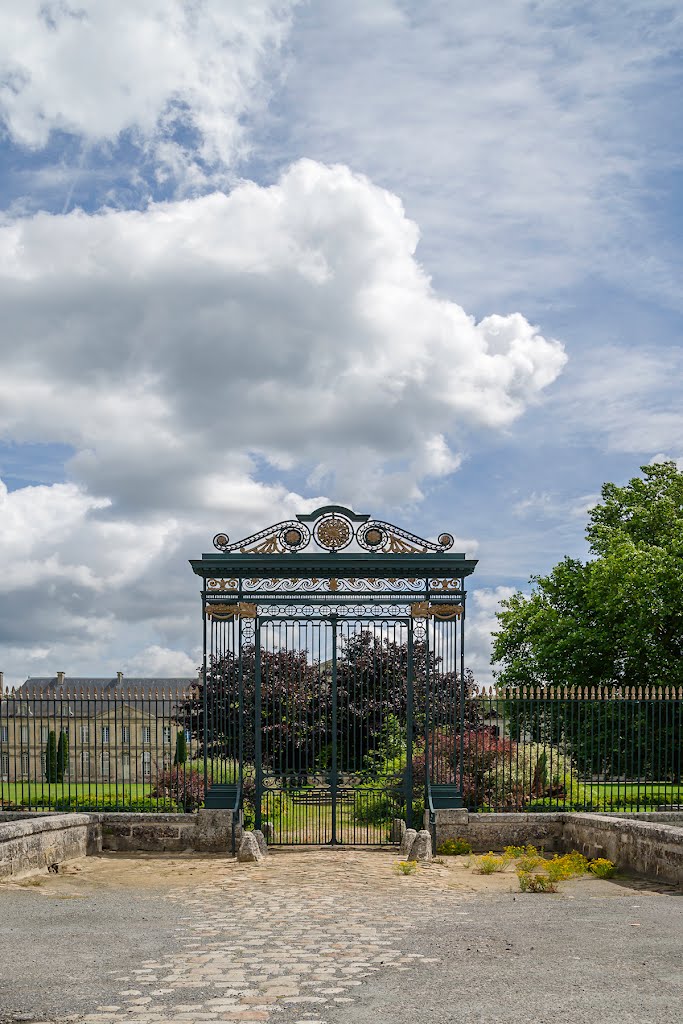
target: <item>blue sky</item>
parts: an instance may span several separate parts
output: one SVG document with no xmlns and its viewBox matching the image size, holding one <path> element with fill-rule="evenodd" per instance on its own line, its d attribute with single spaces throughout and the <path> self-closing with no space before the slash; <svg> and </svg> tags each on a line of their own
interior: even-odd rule
<svg viewBox="0 0 683 1024">
<path fill-rule="evenodd" d="M 219 528 L 236 537 L 329 500 L 390 519 L 430 537 L 449 529 L 480 563 L 472 584 L 468 658 L 481 681 L 489 682 L 488 640 L 498 600 L 567 554 L 583 556 L 586 513 L 605 480 L 624 482 L 655 457 L 683 459 L 681 288 L 683 16 L 674 4 L 655 1 L 614 4 L 509 1 L 499 7 L 425 1 L 163 0 L 22 0 L 0 10 L 0 281 L 3 315 L 0 349 L 0 666 L 10 684 L 43 673 L 183 675 L 198 663 L 199 605 L 187 559 L 206 549 Z"/>
</svg>

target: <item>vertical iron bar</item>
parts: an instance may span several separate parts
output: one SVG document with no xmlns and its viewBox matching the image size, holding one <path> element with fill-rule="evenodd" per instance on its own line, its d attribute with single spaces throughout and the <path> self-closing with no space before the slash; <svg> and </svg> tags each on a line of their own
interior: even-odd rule
<svg viewBox="0 0 683 1024">
<path fill-rule="evenodd" d="M 406 720 L 406 760 L 405 779 L 406 823 L 408 828 L 413 828 L 413 708 L 414 694 L 413 671 L 413 645 L 414 641 L 412 619 L 409 619 L 408 628 L 407 669 L 407 697 Z"/>
<path fill-rule="evenodd" d="M 206 602 L 206 579 L 204 579 L 202 593 L 203 633 L 203 656 L 202 669 L 203 691 L 202 702 L 203 736 L 202 740 L 203 746 L 203 758 L 204 792 L 206 793 L 208 786 L 208 721 L 207 723 L 208 711 L 207 674 L 207 625 Z"/>
<path fill-rule="evenodd" d="M 338 721 L 337 696 L 337 615 L 330 616 L 332 647 L 332 678 L 331 695 L 332 699 L 331 716 L 332 744 L 331 771 L 331 796 L 332 800 L 331 819 L 331 845 L 337 845 L 337 827 L 338 765 L 337 737 Z"/>
<path fill-rule="evenodd" d="M 261 720 L 262 716 L 261 669 L 261 625 L 258 617 L 255 621 L 255 664 L 254 669 L 255 681 L 254 720 L 255 782 L 256 789 L 255 802 L 255 827 L 260 831 L 262 823 L 261 806 L 263 784 L 262 745 Z"/>
</svg>

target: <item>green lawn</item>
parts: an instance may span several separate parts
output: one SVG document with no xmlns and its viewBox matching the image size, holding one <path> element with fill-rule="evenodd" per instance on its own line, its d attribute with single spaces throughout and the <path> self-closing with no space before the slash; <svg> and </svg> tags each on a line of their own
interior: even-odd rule
<svg viewBox="0 0 683 1024">
<path fill-rule="evenodd" d="M 114 783 L 87 783 L 83 784 L 53 783 L 55 784 L 19 782 L 14 783 L 0 782 L 0 806 L 15 805 L 33 809 L 47 809 L 52 806 L 56 800 L 65 799 L 73 800 L 87 798 L 94 800 L 118 798 L 122 803 L 149 797 L 151 786 L 147 784 L 119 782 L 118 786 Z"/>
</svg>

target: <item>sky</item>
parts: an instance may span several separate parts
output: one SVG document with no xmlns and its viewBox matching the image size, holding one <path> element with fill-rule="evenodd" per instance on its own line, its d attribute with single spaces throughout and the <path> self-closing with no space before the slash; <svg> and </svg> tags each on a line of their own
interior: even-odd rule
<svg viewBox="0 0 683 1024">
<path fill-rule="evenodd" d="M 509 0 L 499 5 L 440 0 L 39 0 L 4 0 L 0 12 L 0 665 L 7 686 L 37 675 L 192 676 L 202 656 L 199 582 L 188 565 L 223 530 L 233 539 L 326 503 L 338 503 L 434 538 L 447 529 L 478 566 L 468 585 L 467 660 L 481 683 L 491 682 L 489 640 L 498 602 L 567 555 L 584 558 L 587 514 L 606 479 L 623 484 L 653 459 L 683 459 L 683 266 L 683 9 L 661 0 Z"/>
</svg>

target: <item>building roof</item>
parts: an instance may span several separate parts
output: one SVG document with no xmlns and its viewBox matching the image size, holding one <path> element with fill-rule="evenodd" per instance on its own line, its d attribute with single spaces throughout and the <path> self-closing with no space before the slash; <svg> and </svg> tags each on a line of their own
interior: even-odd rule
<svg viewBox="0 0 683 1024">
<path fill-rule="evenodd" d="M 54 677 L 30 677 L 15 692 L 17 697 L 33 698 L 44 696 L 56 696 L 68 689 L 71 693 L 83 691 L 95 697 L 108 698 L 127 696 L 130 691 L 141 697 L 154 698 L 157 693 L 169 693 L 174 696 L 186 694 L 198 681 L 198 677 L 140 677 L 126 676 L 109 678 L 105 677 L 72 677 L 66 675 L 62 678 Z"/>
</svg>

